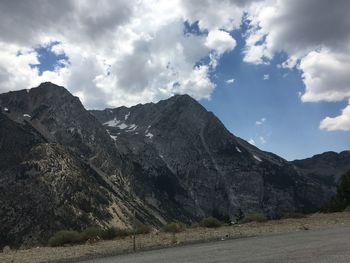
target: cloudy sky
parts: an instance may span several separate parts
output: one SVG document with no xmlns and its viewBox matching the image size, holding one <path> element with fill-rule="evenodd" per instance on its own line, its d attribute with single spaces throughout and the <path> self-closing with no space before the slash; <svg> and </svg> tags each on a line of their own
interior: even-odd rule
<svg viewBox="0 0 350 263">
<path fill-rule="evenodd" d="M 62 0 L 58 1 L 50 0 L 0 0 L 0 92 L 33 87 L 46 80 L 64 86 L 81 99 L 84 105 L 89 109 L 132 105 L 165 99 L 174 94 L 190 94 L 218 116 L 230 131 L 263 149 L 277 153 L 288 159 L 301 158 L 329 150 L 339 151 L 350 148 L 350 15 L 350 0 L 307 0 L 151 0 Z"/>
</svg>

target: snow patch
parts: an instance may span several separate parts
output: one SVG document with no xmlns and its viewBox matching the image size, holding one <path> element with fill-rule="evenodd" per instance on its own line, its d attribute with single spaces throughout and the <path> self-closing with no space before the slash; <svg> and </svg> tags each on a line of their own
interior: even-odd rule
<svg viewBox="0 0 350 263">
<path fill-rule="evenodd" d="M 115 118 L 112 120 L 108 121 L 103 124 L 106 125 L 110 127 L 117 127 L 117 125 L 121 122 Z"/>
<path fill-rule="evenodd" d="M 126 123 L 122 123 L 116 126 L 120 129 L 124 129 L 128 128 L 128 125 L 124 124 Z"/>
<path fill-rule="evenodd" d="M 137 126 L 138 125 L 133 124 L 132 123 L 128 129 L 131 131 L 132 131 L 136 130 Z"/>
<path fill-rule="evenodd" d="M 28 114 L 23 114 L 23 117 L 27 117 L 30 118 L 32 117 Z"/>
<path fill-rule="evenodd" d="M 151 137 L 155 136 L 151 133 L 149 132 L 145 134 L 145 136 L 151 139 L 153 138 Z"/>
<path fill-rule="evenodd" d="M 257 161 L 262 162 L 262 161 L 258 156 L 254 155 L 253 156 Z"/>
<path fill-rule="evenodd" d="M 9 112 L 9 109 L 6 107 L 4 107 L 4 111 L 7 112 Z"/>
<path fill-rule="evenodd" d="M 237 152 L 241 153 L 243 151 L 239 150 L 241 149 L 236 146 L 235 148 Z"/>
<path fill-rule="evenodd" d="M 130 114 L 130 112 L 128 112 L 125 116 L 125 120 L 127 120 L 129 118 Z"/>
<path fill-rule="evenodd" d="M 117 136 L 111 135 L 110 136 L 115 142 L 117 140 Z"/>
</svg>

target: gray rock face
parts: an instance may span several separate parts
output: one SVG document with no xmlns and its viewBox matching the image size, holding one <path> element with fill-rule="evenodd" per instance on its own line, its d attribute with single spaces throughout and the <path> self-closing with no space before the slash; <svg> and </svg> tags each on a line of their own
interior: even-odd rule
<svg viewBox="0 0 350 263">
<path fill-rule="evenodd" d="M 46 143 L 45 139 L 27 124 L 16 123 L 0 113 L 0 245 L 11 244 L 40 242 L 45 240 L 54 232 L 62 228 L 67 229 L 72 228 L 79 229 L 94 224 L 105 224 L 112 216 L 107 208 L 112 201 L 110 192 L 105 184 L 101 183 L 97 174 L 76 157 L 74 153 L 57 144 Z"/>
<path fill-rule="evenodd" d="M 169 215 L 178 219 L 189 220 L 211 215 L 227 215 L 233 218 L 240 208 L 246 213 L 253 212 L 262 212 L 271 217 L 278 217 L 286 213 L 296 211 L 309 211 L 319 208 L 329 196 L 323 193 L 324 188 L 328 188 L 327 182 L 319 180 L 310 180 L 292 164 L 273 154 L 262 151 L 230 133 L 217 118 L 189 96 L 183 94 L 155 104 L 138 105 L 130 108 L 123 107 L 101 111 L 91 111 L 107 129 L 110 135 L 115 141 L 116 146 L 130 159 L 134 160 L 134 165 L 137 169 L 132 171 L 135 192 L 147 203 L 151 203 L 164 215 Z M 179 207 L 175 212 L 171 211 L 175 207 Z M 308 193 L 314 191 L 318 196 Z"/>
<path fill-rule="evenodd" d="M 338 178 L 338 166 L 348 170 L 350 162 L 348 155 L 342 154 L 341 162 L 337 158 L 311 160 L 288 162 L 274 154 L 262 151 L 230 133 L 216 117 L 187 95 L 173 97 L 155 104 L 136 105 L 130 108 L 123 107 L 98 111 L 86 111 L 79 100 L 62 87 L 49 83 L 43 83 L 38 88 L 0 94 L 0 177 L 0 239 L 3 244 L 44 241 L 56 230 L 69 228 L 80 229 L 92 224 L 130 227 L 132 214 L 135 210 L 138 221 L 158 226 L 166 221 L 179 219 L 188 222 L 208 216 L 228 216 L 233 219 L 239 210 L 246 212 L 262 212 L 271 217 L 278 217 L 288 212 L 316 210 L 323 205 L 334 191 L 334 183 L 329 177 Z M 320 169 L 314 169 L 313 165 L 319 165 Z"/>
</svg>

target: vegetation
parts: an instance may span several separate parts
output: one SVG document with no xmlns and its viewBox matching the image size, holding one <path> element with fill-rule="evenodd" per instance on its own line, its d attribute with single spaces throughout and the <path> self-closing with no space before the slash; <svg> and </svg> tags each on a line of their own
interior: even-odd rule
<svg viewBox="0 0 350 263">
<path fill-rule="evenodd" d="M 68 230 L 63 230 L 57 232 L 50 238 L 48 242 L 50 246 L 61 246 L 67 244 L 73 244 L 80 243 L 84 241 L 84 236 L 80 233 L 76 231 Z"/>
<path fill-rule="evenodd" d="M 137 226 L 136 229 L 136 234 L 148 234 L 152 231 L 152 227 L 149 225 L 141 224 Z"/>
<path fill-rule="evenodd" d="M 212 228 L 216 228 L 222 226 L 222 222 L 216 218 L 212 217 L 207 217 L 209 218 L 204 218 L 200 223 L 201 226 L 203 227 Z"/>
<path fill-rule="evenodd" d="M 335 196 L 333 197 L 329 203 L 323 210 L 325 212 L 337 212 L 344 211 L 350 204 L 350 171 L 346 172 L 341 178 L 337 187 L 337 191 Z"/>
<path fill-rule="evenodd" d="M 163 226 L 162 230 L 165 232 L 174 233 L 178 233 L 184 231 L 186 228 L 185 224 L 184 224 L 180 222 L 174 222 L 167 224 Z"/>
<path fill-rule="evenodd" d="M 348 205 L 344 210 L 344 212 L 350 212 L 350 205 Z"/>
<path fill-rule="evenodd" d="M 81 232 L 76 231 L 72 230 L 62 230 L 57 232 L 49 239 L 48 244 L 51 246 L 60 246 L 68 244 L 73 244 L 82 243 L 89 240 L 96 240 L 103 239 L 108 240 L 113 239 L 117 237 L 125 237 L 131 234 L 131 232 L 127 230 L 113 227 L 109 227 L 104 229 L 100 227 L 96 226 L 92 226 L 87 228 Z"/>
<path fill-rule="evenodd" d="M 83 235 L 85 239 L 90 239 L 99 237 L 100 239 L 102 236 L 103 229 L 99 228 L 101 227 L 95 226 L 91 226 L 93 227 L 89 227 L 85 229 L 82 233 L 82 235 Z"/>
<path fill-rule="evenodd" d="M 258 222 L 266 222 L 267 220 L 266 216 L 264 214 L 260 213 L 252 213 L 245 215 L 245 216 L 241 221 L 241 223 Z"/>
</svg>

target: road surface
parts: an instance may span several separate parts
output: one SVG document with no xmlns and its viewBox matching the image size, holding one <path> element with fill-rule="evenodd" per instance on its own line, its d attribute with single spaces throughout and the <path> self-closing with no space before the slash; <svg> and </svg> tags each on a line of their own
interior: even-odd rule
<svg viewBox="0 0 350 263">
<path fill-rule="evenodd" d="M 316 262 L 342 262 L 346 263 L 350 262 L 350 227 L 322 230 L 309 230 L 301 232 L 276 235 L 262 236 L 215 242 L 162 249 L 104 258 L 85 261 L 83 262 L 106 263 L 156 263 L 161 262 L 172 263 L 185 262 L 190 263 L 223 262 L 270 262 Z"/>
</svg>

